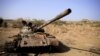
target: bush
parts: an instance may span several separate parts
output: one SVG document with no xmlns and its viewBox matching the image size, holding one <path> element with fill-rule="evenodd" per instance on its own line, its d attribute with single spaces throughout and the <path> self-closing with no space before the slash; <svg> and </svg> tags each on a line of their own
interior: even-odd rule
<svg viewBox="0 0 100 56">
<path fill-rule="evenodd" d="M 53 24 L 59 25 L 66 24 L 66 21 L 56 20 L 58 21 L 53 22 Z"/>
<path fill-rule="evenodd" d="M 2 24 L 4 20 L 2 19 L 4 18 L 0 18 L 0 27 L 2 27 Z"/>
<path fill-rule="evenodd" d="M 95 21 L 97 22 L 92 22 L 94 23 L 90 26 L 96 27 L 100 27 L 100 21 Z"/>
<path fill-rule="evenodd" d="M 43 20 L 39 20 L 35 19 L 31 22 L 34 24 L 39 26 L 44 24 L 46 22 Z"/>
</svg>

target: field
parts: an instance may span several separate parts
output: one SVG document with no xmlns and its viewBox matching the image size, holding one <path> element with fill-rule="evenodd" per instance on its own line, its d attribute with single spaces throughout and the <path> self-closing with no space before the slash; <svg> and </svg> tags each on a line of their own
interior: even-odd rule
<svg viewBox="0 0 100 56">
<path fill-rule="evenodd" d="M 59 41 L 62 41 L 60 42 L 69 47 L 70 47 L 70 50 L 63 53 L 46 53 L 38 55 L 40 56 L 100 56 L 100 22 L 66 22 L 68 23 L 59 24 L 55 23 L 54 25 L 54 23 L 49 25 L 44 28 L 45 30 L 45 32 L 50 33 L 50 34 L 55 36 Z M 17 34 L 21 31 L 19 30 L 21 29 L 12 27 L 5 28 L 1 27 L 0 30 L 0 45 L 3 45 L 8 38 L 9 37 Z M 33 56 L 35 54 L 29 54 L 29 56 Z"/>
</svg>

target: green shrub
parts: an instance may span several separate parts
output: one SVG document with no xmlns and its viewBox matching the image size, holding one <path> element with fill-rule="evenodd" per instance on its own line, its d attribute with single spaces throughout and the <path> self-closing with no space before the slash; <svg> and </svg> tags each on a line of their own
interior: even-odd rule
<svg viewBox="0 0 100 56">
<path fill-rule="evenodd" d="M 0 18 L 0 27 L 1 27 L 4 20 L 2 19 L 4 18 Z"/>
<path fill-rule="evenodd" d="M 39 20 L 35 19 L 31 22 L 34 24 L 39 26 L 44 24 L 46 22 L 43 20 Z"/>
<path fill-rule="evenodd" d="M 66 21 L 56 20 L 58 21 L 53 22 L 53 24 L 59 25 L 66 24 Z"/>
</svg>

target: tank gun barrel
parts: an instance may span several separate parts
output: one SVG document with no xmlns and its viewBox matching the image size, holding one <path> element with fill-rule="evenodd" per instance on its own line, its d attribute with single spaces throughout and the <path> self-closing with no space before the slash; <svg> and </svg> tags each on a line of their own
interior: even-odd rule
<svg viewBox="0 0 100 56">
<path fill-rule="evenodd" d="M 45 24 L 44 24 L 38 28 L 38 29 L 42 28 L 55 21 L 60 19 L 65 16 L 70 14 L 71 13 L 71 9 L 66 9 L 66 10 L 59 14 L 47 23 Z"/>
</svg>

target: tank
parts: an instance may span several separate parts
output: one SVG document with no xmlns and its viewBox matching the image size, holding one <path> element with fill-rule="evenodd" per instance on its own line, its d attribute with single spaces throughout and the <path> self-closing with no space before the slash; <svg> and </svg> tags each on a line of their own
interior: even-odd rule
<svg viewBox="0 0 100 56">
<path fill-rule="evenodd" d="M 25 52 L 29 53 L 27 52 L 32 53 L 39 53 L 46 52 L 50 52 L 51 48 L 55 48 L 53 49 L 57 48 L 58 45 L 59 47 L 59 42 L 58 38 L 57 40 L 55 36 L 48 34 L 50 33 L 45 33 L 45 30 L 43 28 L 55 21 L 58 20 L 63 17 L 70 14 L 71 13 L 71 9 L 68 9 L 58 15 L 48 22 L 38 27 L 35 27 L 31 22 L 27 23 L 26 21 L 22 21 L 23 26 L 24 25 L 20 31 L 19 34 L 14 36 L 10 37 L 9 38 L 10 41 L 7 41 L 5 44 L 5 52 L 11 52 L 9 53 L 16 52 L 21 52 L 19 53 L 23 52 L 22 53 L 24 52 L 27 53 Z"/>
</svg>

